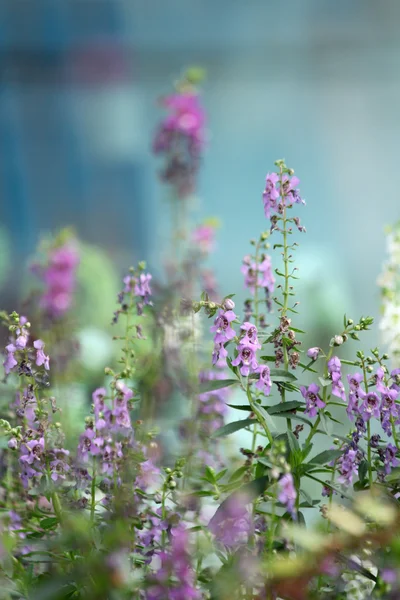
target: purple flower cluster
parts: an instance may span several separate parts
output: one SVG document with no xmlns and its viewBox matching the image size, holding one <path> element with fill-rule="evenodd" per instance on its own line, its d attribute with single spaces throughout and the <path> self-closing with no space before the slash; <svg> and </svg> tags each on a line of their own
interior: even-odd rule
<svg viewBox="0 0 400 600">
<path fill-rule="evenodd" d="M 251 373 L 257 372 L 259 366 L 257 360 L 256 353 L 261 347 L 257 337 L 258 332 L 256 326 L 249 322 L 245 322 L 241 325 L 242 335 L 236 348 L 238 353 L 237 357 L 232 362 L 232 366 L 240 366 L 240 372 L 242 376 L 247 377 Z"/>
<path fill-rule="evenodd" d="M 282 181 L 277 173 L 268 173 L 266 177 L 266 182 L 263 194 L 264 209 L 266 218 L 270 220 L 272 212 L 282 214 L 284 206 L 289 206 L 295 203 L 304 203 L 298 192 L 297 187 L 301 180 L 294 176 L 282 175 Z"/>
<path fill-rule="evenodd" d="M 29 333 L 26 326 L 27 321 L 26 317 L 22 316 L 19 319 L 19 325 L 16 330 L 16 338 L 12 338 L 9 344 L 5 347 L 6 353 L 3 363 L 5 374 L 9 375 L 12 371 L 16 371 L 18 367 L 20 373 L 27 375 L 32 375 L 31 364 L 28 359 L 33 359 L 38 367 L 43 366 L 46 371 L 50 369 L 50 357 L 44 353 L 45 344 L 42 340 L 38 339 L 33 342 L 35 356 L 32 350 L 28 345 L 29 339 Z"/>
<path fill-rule="evenodd" d="M 153 144 L 155 154 L 164 155 L 166 159 L 165 166 L 161 173 L 161 178 L 174 186 L 179 197 L 183 198 L 193 192 L 205 138 L 204 130 L 205 118 L 205 113 L 199 101 L 199 97 L 193 90 L 171 95 L 163 99 L 162 103 L 167 109 L 169 113 L 159 126 Z"/>
<path fill-rule="evenodd" d="M 36 437 L 21 444 L 20 449 L 20 456 L 19 460 L 21 467 L 21 474 L 20 474 L 22 482 L 25 488 L 28 488 L 29 480 L 39 480 L 44 473 L 45 463 L 44 458 L 45 444 L 44 437 Z"/>
<path fill-rule="evenodd" d="M 143 313 L 144 306 L 148 305 L 152 305 L 151 297 L 152 293 L 150 285 L 152 278 L 151 274 L 142 272 L 137 275 L 132 273 L 123 278 L 124 288 L 118 295 L 118 301 L 121 306 L 114 314 L 113 324 L 117 322 L 120 313 L 124 313 L 129 309 L 131 296 L 135 297 L 137 313 L 140 317 Z M 128 295 L 129 300 L 125 299 Z"/>
<path fill-rule="evenodd" d="M 112 404 L 112 408 L 108 407 L 105 402 L 106 392 L 105 388 L 100 388 L 94 391 L 92 396 L 94 405 L 94 421 L 89 419 L 85 432 L 81 435 L 78 447 L 78 457 L 83 463 L 87 462 L 90 456 L 101 458 L 101 473 L 111 475 L 117 470 L 119 461 L 122 457 L 122 442 L 114 440 L 116 433 L 124 438 L 133 436 L 130 417 L 129 402 L 133 396 L 133 392 L 122 381 L 118 381 L 115 387 L 115 394 Z"/>
<path fill-rule="evenodd" d="M 41 278 L 45 285 L 45 290 L 40 300 L 40 305 L 51 318 L 60 319 L 71 307 L 76 284 L 76 273 L 80 260 L 79 254 L 76 246 L 70 240 L 62 245 L 54 248 L 50 250 L 47 264 L 44 266 L 36 264 L 31 269 Z"/>
<path fill-rule="evenodd" d="M 225 348 L 225 344 L 232 340 L 236 334 L 231 324 L 237 317 L 232 308 L 220 309 L 215 319 L 214 324 L 209 330 L 214 334 L 214 349 L 212 358 L 212 362 L 214 365 L 222 367 L 226 365 L 226 358 L 228 354 L 227 350 Z M 234 308 L 234 303 L 232 301 L 233 306 Z"/>
<path fill-rule="evenodd" d="M 223 418 L 227 411 L 227 407 L 226 402 L 230 393 L 230 388 L 222 388 L 212 391 L 203 393 L 198 396 L 199 400 L 198 411 L 198 418 L 201 419 L 201 433 L 205 435 L 206 439 L 209 440 L 209 436 L 217 429 L 223 425 Z M 223 371 L 202 371 L 199 376 L 200 383 L 205 381 L 222 380 L 226 378 L 226 373 Z"/>
<path fill-rule="evenodd" d="M 306 401 L 306 406 L 305 413 L 311 417 L 317 416 L 318 408 L 324 408 L 326 405 L 321 398 L 319 394 L 320 387 L 314 383 L 312 383 L 307 388 L 304 386 L 300 386 L 301 393 L 303 397 Z"/>
<path fill-rule="evenodd" d="M 173 600 L 200 600 L 201 595 L 195 584 L 195 573 L 191 564 L 189 546 L 189 536 L 183 525 L 178 525 L 170 530 L 170 545 L 168 551 L 162 551 L 157 555 L 161 563 L 160 567 L 151 577 L 149 586 L 146 590 L 145 595 L 146 600 L 164 600 L 167 598 Z"/>
<path fill-rule="evenodd" d="M 243 263 L 241 270 L 245 277 L 245 285 L 250 291 L 253 296 L 255 292 L 255 287 L 264 288 L 267 294 L 269 295 L 273 293 L 275 286 L 275 279 L 273 275 L 271 259 L 269 256 L 264 255 L 261 263 L 257 263 L 248 255 L 243 258 Z"/>
<path fill-rule="evenodd" d="M 293 518 L 295 515 L 295 504 L 297 496 L 297 492 L 294 485 L 293 477 L 291 473 L 286 473 L 279 479 L 278 484 L 279 493 L 278 496 L 278 501 L 285 506 L 287 510 Z"/>
<path fill-rule="evenodd" d="M 229 548 L 233 548 L 247 542 L 248 536 L 251 529 L 251 517 L 248 508 L 249 499 L 244 495 L 235 494 L 230 497 L 221 505 L 212 518 L 209 523 L 209 528 L 219 543 Z"/>
</svg>

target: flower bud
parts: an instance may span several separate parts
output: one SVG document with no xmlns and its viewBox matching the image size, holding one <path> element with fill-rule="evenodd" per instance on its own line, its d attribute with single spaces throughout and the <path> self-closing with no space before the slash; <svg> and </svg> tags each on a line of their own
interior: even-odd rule
<svg viewBox="0 0 400 600">
<path fill-rule="evenodd" d="M 8 443 L 8 448 L 13 450 L 17 448 L 18 447 L 18 443 L 16 439 L 17 438 L 11 438 Z"/>
<path fill-rule="evenodd" d="M 333 345 L 335 346 L 339 346 L 343 344 L 344 340 L 342 336 L 340 335 L 335 335 L 333 339 Z"/>
<path fill-rule="evenodd" d="M 226 298 L 223 303 L 223 308 L 226 310 L 232 310 L 235 308 L 235 304 L 233 300 L 229 298 Z"/>
</svg>

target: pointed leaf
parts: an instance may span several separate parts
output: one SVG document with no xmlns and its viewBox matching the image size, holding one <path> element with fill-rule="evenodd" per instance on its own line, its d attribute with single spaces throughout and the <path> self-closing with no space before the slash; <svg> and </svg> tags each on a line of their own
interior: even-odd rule
<svg viewBox="0 0 400 600">
<path fill-rule="evenodd" d="M 340 450 L 331 449 L 333 450 L 327 450 L 320 453 L 314 457 L 310 459 L 308 464 L 319 465 L 324 465 L 330 462 L 335 461 L 344 453 Z"/>
<path fill-rule="evenodd" d="M 225 425 L 214 431 L 211 437 L 214 438 L 222 437 L 231 434 L 244 428 L 253 425 L 257 423 L 257 419 L 248 419 L 250 418 L 232 422 Z"/>
<path fill-rule="evenodd" d="M 225 388 L 239 383 L 239 381 L 235 379 L 229 379 L 225 380 L 214 380 L 202 382 L 200 385 L 199 393 L 204 393 Z"/>
</svg>

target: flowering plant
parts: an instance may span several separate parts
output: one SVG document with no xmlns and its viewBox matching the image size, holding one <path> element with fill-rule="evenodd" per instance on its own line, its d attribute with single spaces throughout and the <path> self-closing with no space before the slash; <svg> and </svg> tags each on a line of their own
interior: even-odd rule
<svg viewBox="0 0 400 600">
<path fill-rule="evenodd" d="M 249 296 L 241 312 L 231 295 L 220 296 L 212 273 L 203 264 L 214 247 L 214 229 L 211 220 L 182 235 L 182 222 L 173 233 L 172 257 L 166 264 L 167 287 L 154 280 L 143 262 L 125 275 L 113 321 L 120 344 L 120 358 L 105 369 L 105 380 L 92 393 L 92 404 L 76 441 L 64 433 L 55 396 L 52 350 L 61 340 L 50 333 L 65 317 L 73 301 L 79 257 L 77 246 L 66 240 L 49 249 L 48 261 L 36 270 L 46 287 L 39 305 L 44 317 L 32 324 L 18 312 L 0 314 L 9 336 L 4 351 L 5 384 L 2 393 L 2 428 L 0 504 L 1 514 L 0 576 L 3 598 L 182 600 L 190 599 L 303 600 L 307 598 L 397 598 L 399 593 L 400 395 L 400 368 L 390 367 L 389 356 L 375 347 L 369 356 L 357 348 L 352 358 L 342 354 L 374 321 L 364 316 L 356 322 L 346 317 L 325 347 L 302 348 L 303 331 L 294 288 L 298 268 L 294 266 L 295 236 L 306 232 L 296 212 L 305 204 L 299 190 L 299 180 L 281 159 L 267 176 L 263 196 L 265 227 L 243 260 L 241 270 Z M 185 211 L 194 188 L 205 139 L 204 114 L 193 78 L 188 77 L 163 104 L 169 112 L 156 134 L 154 149 L 165 161 L 161 176 L 174 189 L 173 210 Z M 246 446 L 231 451 L 225 440 L 239 431 L 247 432 Z M 198 331 L 205 315 L 211 320 L 212 348 Z M 166 428 L 167 406 L 178 399 L 179 408 Z M 229 410 L 244 417 L 225 422 Z"/>
</svg>

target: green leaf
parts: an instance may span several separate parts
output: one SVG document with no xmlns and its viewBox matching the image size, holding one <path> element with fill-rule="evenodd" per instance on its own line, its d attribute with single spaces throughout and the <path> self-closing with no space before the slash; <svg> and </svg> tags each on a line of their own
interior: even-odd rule
<svg viewBox="0 0 400 600">
<path fill-rule="evenodd" d="M 289 328 L 289 329 L 297 333 L 303 334 L 307 333 L 306 332 L 300 329 L 292 327 L 291 325 Z"/>
<path fill-rule="evenodd" d="M 216 380 L 206 381 L 201 383 L 199 392 L 204 393 L 225 388 L 239 383 L 239 381 L 234 379 L 229 379 L 225 380 Z"/>
<path fill-rule="evenodd" d="M 303 363 L 299 363 L 299 366 L 303 369 L 303 373 L 306 370 L 315 373 L 319 372 L 311 367 L 310 365 L 314 364 L 316 362 L 312 360 L 306 365 Z"/>
<path fill-rule="evenodd" d="M 297 523 L 300 525 L 305 527 L 306 525 L 305 519 L 303 513 L 300 511 L 298 511 L 297 516 Z"/>
<path fill-rule="evenodd" d="M 326 434 L 330 436 L 332 433 L 332 422 L 329 420 L 327 418 L 323 412 L 321 410 L 319 414 L 322 427 Z"/>
<path fill-rule="evenodd" d="M 271 379 L 276 382 L 288 380 L 295 381 L 297 380 L 297 377 L 292 373 L 284 369 L 279 369 L 272 368 L 270 371 Z"/>
<path fill-rule="evenodd" d="M 235 470 L 234 473 L 230 476 L 229 481 L 229 483 L 231 483 L 238 480 L 242 478 L 243 475 L 247 472 L 248 468 L 249 467 L 243 466 L 242 466 Z"/>
<path fill-rule="evenodd" d="M 282 412 L 288 412 L 300 408 L 304 408 L 304 403 L 297 401 L 289 401 L 285 402 L 282 402 L 278 404 L 268 407 L 264 407 L 270 415 L 274 415 L 278 414 Z"/>
<path fill-rule="evenodd" d="M 333 417 L 329 411 L 325 411 L 325 416 L 329 418 L 332 422 L 339 423 L 337 424 L 343 425 L 343 423 Z M 344 403 L 343 406 L 345 406 Z"/>
<path fill-rule="evenodd" d="M 275 364 L 276 358 L 274 355 L 268 355 L 266 356 L 262 356 L 261 359 L 262 360 L 266 362 L 274 362 Z M 266 340 L 267 343 L 270 340 Z"/>
<path fill-rule="evenodd" d="M 205 475 L 204 479 L 210 483 L 213 484 L 215 484 L 217 480 L 216 479 L 216 475 L 215 471 L 212 467 L 208 466 L 206 466 L 205 471 Z"/>
<path fill-rule="evenodd" d="M 331 449 L 333 450 L 327 450 L 320 453 L 314 457 L 310 459 L 308 464 L 317 465 L 324 465 L 330 462 L 335 461 L 344 453 L 340 450 Z"/>
<path fill-rule="evenodd" d="M 243 411 L 252 412 L 252 409 L 250 405 L 249 404 L 243 405 L 238 405 L 226 403 L 228 404 L 226 405 L 234 409 Z"/>
<path fill-rule="evenodd" d="M 326 387 L 332 384 L 332 380 L 328 378 L 326 378 L 318 377 L 319 381 L 322 387 Z"/>
<path fill-rule="evenodd" d="M 49 517 L 41 520 L 40 523 L 41 528 L 42 528 L 46 530 L 55 528 L 58 524 L 59 522 L 58 518 L 54 517 Z"/>
<path fill-rule="evenodd" d="M 359 465 L 358 472 L 359 478 L 362 482 L 367 479 L 368 468 L 369 464 L 367 460 L 365 460 L 365 459 L 361 461 Z"/>
<path fill-rule="evenodd" d="M 300 489 L 300 496 L 302 496 L 308 505 L 311 507 L 313 506 L 313 501 L 309 494 L 303 489 Z"/>
<path fill-rule="evenodd" d="M 287 436 L 289 447 L 291 452 L 293 453 L 297 453 L 301 450 L 300 449 L 298 441 L 292 432 L 292 431 L 288 430 L 286 434 Z"/>
<path fill-rule="evenodd" d="M 222 437 L 231 434 L 244 428 L 253 425 L 257 423 L 257 419 L 248 419 L 250 418 L 232 422 L 225 425 L 214 431 L 211 437 L 214 438 Z"/>
</svg>

